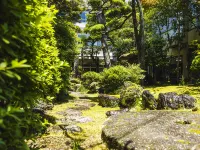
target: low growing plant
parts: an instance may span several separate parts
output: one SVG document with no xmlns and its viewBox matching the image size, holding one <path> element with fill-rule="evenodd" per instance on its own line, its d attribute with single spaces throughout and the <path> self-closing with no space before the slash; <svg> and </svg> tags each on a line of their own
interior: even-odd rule
<svg viewBox="0 0 200 150">
<path fill-rule="evenodd" d="M 141 99 L 142 93 L 143 90 L 141 86 L 136 84 L 132 84 L 134 85 L 128 87 L 121 91 L 120 96 L 120 104 L 119 102 L 120 107 L 125 108 L 130 108 L 134 107 L 139 104 L 141 103 Z"/>
</svg>

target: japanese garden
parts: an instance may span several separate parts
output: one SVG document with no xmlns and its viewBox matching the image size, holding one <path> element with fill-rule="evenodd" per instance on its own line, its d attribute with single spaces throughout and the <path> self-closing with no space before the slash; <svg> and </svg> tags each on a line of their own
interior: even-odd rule
<svg viewBox="0 0 200 150">
<path fill-rule="evenodd" d="M 0 150 L 187 150 L 200 150 L 200 1 L 196 0 L 0 0 Z"/>
</svg>

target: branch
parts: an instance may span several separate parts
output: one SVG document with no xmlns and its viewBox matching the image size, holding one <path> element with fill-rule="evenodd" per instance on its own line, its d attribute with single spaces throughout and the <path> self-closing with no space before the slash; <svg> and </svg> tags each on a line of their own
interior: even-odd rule
<svg viewBox="0 0 200 150">
<path fill-rule="evenodd" d="M 107 33 L 109 33 L 119 29 L 122 28 L 122 27 L 125 23 L 131 16 L 131 13 L 127 16 L 126 17 L 122 23 L 120 25 L 113 29 L 106 32 Z"/>
</svg>

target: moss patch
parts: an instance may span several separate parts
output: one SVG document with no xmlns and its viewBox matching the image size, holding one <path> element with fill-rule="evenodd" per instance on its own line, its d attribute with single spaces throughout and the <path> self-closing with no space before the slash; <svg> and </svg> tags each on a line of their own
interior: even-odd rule
<svg viewBox="0 0 200 150">
<path fill-rule="evenodd" d="M 89 110 L 83 111 L 83 116 L 88 116 L 92 118 L 94 120 L 91 122 L 82 124 L 80 123 L 76 125 L 80 126 L 83 130 L 83 132 L 73 137 L 77 140 L 85 140 L 81 143 L 81 147 L 88 150 L 107 150 L 107 149 L 106 145 L 102 142 L 101 137 L 101 135 L 103 124 L 106 120 L 107 118 L 105 113 L 110 110 L 117 110 L 120 108 L 104 108 L 100 106 L 96 105 L 95 107 L 91 107 L 91 109 Z"/>
<path fill-rule="evenodd" d="M 97 104 L 93 107 L 91 107 L 89 108 L 91 109 L 82 111 L 82 116 L 89 117 L 94 121 L 86 123 L 81 123 L 75 124 L 78 126 L 82 128 L 83 130 L 82 132 L 78 133 L 68 133 L 67 135 L 70 139 L 71 137 L 72 142 L 70 143 L 74 149 L 81 149 L 79 148 L 90 150 L 107 150 L 107 148 L 106 146 L 101 139 L 101 135 L 102 129 L 104 123 L 107 119 L 106 112 L 110 110 L 117 110 L 120 108 L 105 108 L 98 105 L 98 103 L 94 102 L 91 100 L 86 100 L 87 102 Z M 66 103 L 60 104 L 56 104 L 53 109 L 53 110 L 48 111 L 48 115 L 49 114 L 56 117 L 58 119 L 64 118 L 63 117 L 63 115 L 57 112 L 59 112 L 64 111 L 70 108 L 76 107 L 75 104 L 78 103 L 84 103 L 84 100 L 80 101 L 78 100 L 74 100 L 74 101 Z M 85 93 L 86 97 L 90 97 L 94 98 L 98 96 L 98 94 L 86 94 Z M 50 136 L 60 136 L 61 133 L 57 133 L 53 132 L 55 133 L 50 133 L 46 136 L 52 135 Z M 60 123 L 58 122 L 57 122 L 58 124 Z"/>
</svg>

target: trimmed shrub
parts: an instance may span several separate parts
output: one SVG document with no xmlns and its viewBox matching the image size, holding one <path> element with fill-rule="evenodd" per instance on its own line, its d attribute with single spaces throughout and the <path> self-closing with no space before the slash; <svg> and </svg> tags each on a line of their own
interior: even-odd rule
<svg viewBox="0 0 200 150">
<path fill-rule="evenodd" d="M 141 98 L 142 92 L 143 91 L 142 87 L 136 84 L 135 84 L 131 86 L 130 86 L 123 90 L 122 91 L 120 94 L 120 101 L 119 106 L 122 108 L 130 108 L 134 107 L 139 103 L 141 102 Z"/>
<path fill-rule="evenodd" d="M 139 83 L 140 79 L 142 79 L 144 78 L 143 71 L 139 66 L 140 65 L 131 65 L 128 67 L 126 67 L 118 65 L 119 66 L 115 66 L 108 69 L 104 69 L 104 71 L 102 73 L 102 79 L 101 84 L 103 87 L 106 93 L 113 93 L 117 90 L 121 88 L 124 84 L 124 82 L 129 81 L 136 83 Z"/>
<path fill-rule="evenodd" d="M 88 89 L 90 89 L 91 86 L 93 86 L 92 83 L 95 84 L 92 82 L 99 83 L 100 82 L 102 77 L 101 76 L 100 74 L 92 71 L 90 71 L 85 73 L 82 75 L 82 77 L 83 85 Z"/>
<path fill-rule="evenodd" d="M 99 83 L 97 82 L 92 82 L 89 87 L 89 93 L 97 93 L 99 89 Z"/>
</svg>

